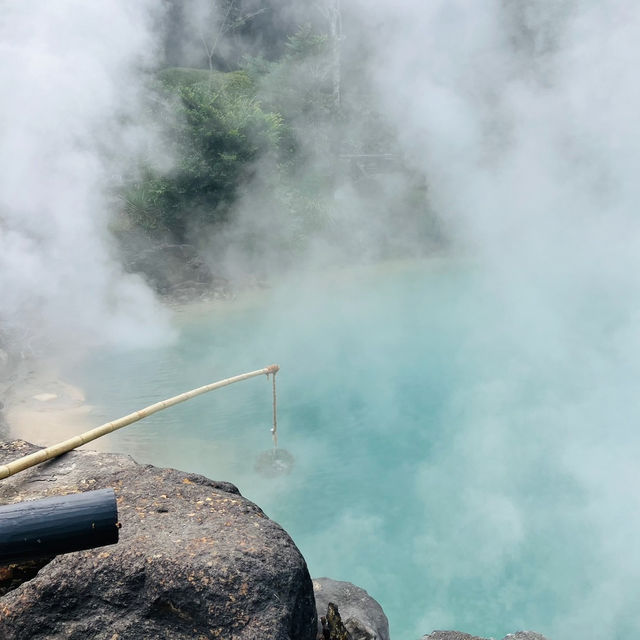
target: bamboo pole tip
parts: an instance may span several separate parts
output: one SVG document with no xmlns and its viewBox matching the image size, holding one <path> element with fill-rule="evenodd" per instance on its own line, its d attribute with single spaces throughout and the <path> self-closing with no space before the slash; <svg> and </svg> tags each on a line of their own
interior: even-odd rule
<svg viewBox="0 0 640 640">
<path fill-rule="evenodd" d="M 276 364 L 269 365 L 266 369 L 267 374 L 273 374 L 279 371 L 280 367 Z"/>
</svg>

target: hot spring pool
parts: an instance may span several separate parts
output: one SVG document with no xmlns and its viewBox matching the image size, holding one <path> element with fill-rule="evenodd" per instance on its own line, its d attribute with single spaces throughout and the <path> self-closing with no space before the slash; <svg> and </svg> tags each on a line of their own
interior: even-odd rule
<svg viewBox="0 0 640 640">
<path fill-rule="evenodd" d="M 196 386 L 278 362 L 279 445 L 295 455 L 295 467 L 289 476 L 266 480 L 253 469 L 258 455 L 271 446 L 271 384 L 261 377 L 202 396 L 109 436 L 110 449 L 132 454 L 138 461 L 176 467 L 232 482 L 288 530 L 306 558 L 312 575 L 351 581 L 364 588 L 381 603 L 389 618 L 393 640 L 414 640 L 434 629 L 453 628 L 495 639 L 522 628 L 537 630 L 555 640 L 638 637 L 640 625 L 636 609 L 640 570 L 635 461 L 640 405 L 631 381 L 640 361 L 633 347 L 617 348 L 613 337 L 623 324 L 619 316 L 598 310 L 599 317 L 547 304 L 532 291 L 512 295 L 502 284 L 471 272 L 467 265 L 433 262 L 399 264 L 287 281 L 272 289 L 176 314 L 181 339 L 168 349 L 96 353 L 70 376 L 84 388 L 98 424 Z"/>
</svg>

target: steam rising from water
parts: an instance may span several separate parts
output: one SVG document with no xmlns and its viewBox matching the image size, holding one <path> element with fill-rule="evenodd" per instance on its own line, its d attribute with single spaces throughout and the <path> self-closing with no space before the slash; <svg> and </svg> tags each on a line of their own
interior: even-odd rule
<svg viewBox="0 0 640 640">
<path fill-rule="evenodd" d="M 639 595 L 640 565 L 635 542 L 640 534 L 637 457 L 640 452 L 638 385 L 640 369 L 640 182 L 637 178 L 640 160 L 640 88 L 635 76 L 640 63 L 640 8 L 633 2 L 468 0 L 396 1 L 345 2 L 345 48 L 367 52 L 358 68 L 376 84 L 376 105 L 394 126 L 409 164 L 428 180 L 431 203 L 442 218 L 457 249 L 474 260 L 477 279 L 475 317 L 449 355 L 460 377 L 448 403 L 445 443 L 417 474 L 415 484 L 424 514 L 424 533 L 413 540 L 415 559 L 441 586 L 425 600 L 415 635 L 456 622 L 475 609 L 473 587 L 481 590 L 482 615 L 496 622 L 512 614 L 528 627 L 534 612 L 524 610 L 522 590 L 536 584 L 538 602 L 549 601 L 550 619 L 538 629 L 556 640 L 614 638 L 639 634 L 640 623 L 633 604 Z M 373 256 L 387 233 L 402 222 L 337 193 L 342 238 L 365 238 Z M 376 530 L 379 513 L 360 513 L 356 519 L 345 517 L 318 535 L 319 539 L 359 540 L 361 528 Z M 454 608 L 452 594 L 470 590 L 464 613 Z M 250 227 L 261 211 L 249 206 L 238 219 Z M 381 201 L 392 212 L 396 203 L 391 189 Z M 333 255 L 319 242 L 312 257 Z M 566 579 L 553 572 L 554 565 L 568 568 Z M 486 592 L 494 593 L 493 604 L 487 606 Z M 407 253 L 413 250 L 408 230 Z"/>
<path fill-rule="evenodd" d="M 640 339 L 640 232 L 636 205 L 640 200 L 640 84 L 640 8 L 632 2 L 467 0 L 345 1 L 342 9 L 350 18 L 345 48 L 370 52 L 360 68 L 376 84 L 375 102 L 395 128 L 408 163 L 428 180 L 431 202 L 445 222 L 458 250 L 473 258 L 478 282 L 457 344 L 447 345 L 446 361 L 457 371 L 440 423 L 443 434 L 414 476 L 420 533 L 411 542 L 415 562 L 440 585 L 418 607 L 415 636 L 460 621 L 450 595 L 470 587 L 465 612 L 475 610 L 473 588 L 496 595 L 486 617 L 521 616 L 522 626 L 531 626 L 527 611 L 514 615 L 529 581 L 552 611 L 545 633 L 555 640 L 638 636 L 640 501 L 638 492 Z M 163 321 L 140 333 L 139 326 L 159 314 L 152 296 L 135 277 L 125 276 L 111 258 L 104 232 L 113 206 L 107 190 L 129 166 L 121 160 L 154 143 L 140 117 L 139 70 L 153 63 L 155 49 L 150 20 L 152 2 L 68 2 L 11 3 L 3 8 L 0 37 L 2 87 L 0 157 L 0 323 L 42 349 L 51 343 L 157 340 L 165 335 Z M 388 210 L 366 208 L 353 191 L 339 193 L 341 236 L 364 239 L 371 251 L 399 224 L 393 213 L 394 188 L 382 199 Z M 308 544 L 311 551 L 337 539 L 348 553 L 364 535 L 381 530 L 384 513 L 350 512 L 348 507 Z M 306 298 L 279 302 L 297 321 L 278 348 L 302 341 L 311 307 L 318 327 L 332 306 L 319 304 L 312 293 Z M 257 225 L 259 196 L 247 189 L 238 221 L 229 238 Z M 373 354 L 346 334 L 335 358 L 341 362 L 346 348 L 353 371 L 363 369 Z M 327 259 L 329 243 L 318 242 L 311 250 Z M 551 569 L 557 565 L 573 567 L 565 580 Z M 366 328 L 374 342 L 385 331 L 373 325 Z M 430 314 L 429 307 L 418 302 L 415 313 Z M 514 558 L 530 560 L 523 574 Z M 366 371 L 388 372 L 383 361 Z M 406 238 L 407 253 L 413 251 L 411 231 Z M 394 382 L 380 378 L 379 389 Z"/>
<path fill-rule="evenodd" d="M 640 578 L 640 566 L 633 541 L 640 532 L 637 497 L 640 407 L 636 398 L 640 357 L 640 249 L 638 164 L 640 160 L 640 91 L 634 75 L 640 61 L 640 9 L 632 2 L 406 2 L 400 7 L 384 1 L 360 6 L 363 17 L 379 27 L 380 44 L 374 66 L 381 102 L 400 126 L 404 147 L 429 177 L 432 199 L 457 239 L 476 259 L 486 281 L 486 297 L 502 306 L 503 314 L 489 323 L 479 307 L 477 325 L 465 338 L 487 357 L 483 367 L 468 368 L 472 386 L 461 393 L 451 419 L 457 442 L 435 468 L 426 466 L 416 481 L 423 490 L 425 508 L 454 504 L 431 523 L 415 550 L 446 582 L 465 578 L 482 580 L 525 549 L 532 538 L 544 531 L 550 557 L 581 547 L 592 565 L 583 569 L 571 601 L 564 604 L 548 633 L 553 638 L 610 638 L 638 632 L 638 619 L 629 619 Z M 538 475 L 544 501 L 520 493 L 518 486 L 530 474 Z M 435 597 L 421 627 L 427 629 L 439 624 L 447 605 Z M 508 583 L 496 586 L 496 599 L 505 604 L 515 595 Z M 472 576 L 467 554 L 480 555 Z M 447 566 L 437 565 L 437 557 L 447 558 Z M 473 539 L 459 532 L 474 530 Z M 448 562 L 458 553 L 460 564 Z"/>
<path fill-rule="evenodd" d="M 167 326 L 153 296 L 138 278 L 126 276 L 112 257 L 107 239 L 107 225 L 116 207 L 108 192 L 131 167 L 133 155 L 153 143 L 140 117 L 140 72 L 151 63 L 156 52 L 151 27 L 151 3 L 118 1 L 98 4 L 67 0 L 51 2 L 5 3 L 0 24 L 0 82 L 2 86 L 0 156 L 0 324 L 14 347 L 39 353 L 96 343 L 133 344 L 156 341 L 167 336 Z"/>
</svg>

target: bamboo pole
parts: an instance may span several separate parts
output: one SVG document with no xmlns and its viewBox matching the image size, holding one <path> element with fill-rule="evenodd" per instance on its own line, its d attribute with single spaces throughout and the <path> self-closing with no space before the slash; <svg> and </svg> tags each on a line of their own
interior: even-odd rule
<svg viewBox="0 0 640 640">
<path fill-rule="evenodd" d="M 275 374 L 279 369 L 278 365 L 274 364 L 262 369 L 242 374 L 203 386 L 159 402 L 118 419 L 104 424 L 79 435 L 18 459 L 5 465 L 0 465 L 0 479 L 6 478 L 38 464 L 63 454 L 107 434 L 136 422 L 155 413 L 205 393 L 242 381 L 261 375 Z"/>
</svg>

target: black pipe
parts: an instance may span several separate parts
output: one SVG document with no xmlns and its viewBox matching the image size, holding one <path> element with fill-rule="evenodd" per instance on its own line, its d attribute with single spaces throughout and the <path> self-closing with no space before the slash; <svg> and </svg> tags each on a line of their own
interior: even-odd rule
<svg viewBox="0 0 640 640">
<path fill-rule="evenodd" d="M 0 507 L 0 564 L 9 564 L 18 560 L 56 555 L 118 543 L 119 529 L 116 498 L 113 489 L 98 490 L 18 503 Z"/>
</svg>

